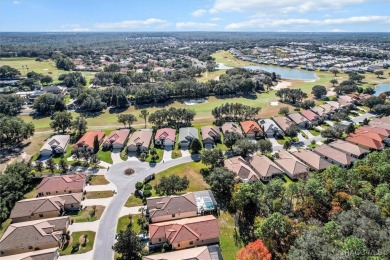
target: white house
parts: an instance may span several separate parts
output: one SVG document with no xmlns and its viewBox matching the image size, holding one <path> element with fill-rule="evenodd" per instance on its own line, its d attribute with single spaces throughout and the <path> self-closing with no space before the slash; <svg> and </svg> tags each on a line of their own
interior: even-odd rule
<svg viewBox="0 0 390 260">
<path fill-rule="evenodd" d="M 46 141 L 40 150 L 41 157 L 42 156 L 51 156 L 53 153 L 58 154 L 64 153 L 68 144 L 70 139 L 70 135 L 56 135 L 47 139 Z"/>
</svg>

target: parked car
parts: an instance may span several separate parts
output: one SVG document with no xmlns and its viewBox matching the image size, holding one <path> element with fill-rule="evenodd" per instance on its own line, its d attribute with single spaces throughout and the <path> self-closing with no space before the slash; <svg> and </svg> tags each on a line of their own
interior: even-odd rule
<svg viewBox="0 0 390 260">
<path fill-rule="evenodd" d="M 145 176 L 144 183 L 148 183 L 150 181 L 155 179 L 155 174 L 153 174 L 155 173 L 151 174 L 146 177 Z"/>
</svg>

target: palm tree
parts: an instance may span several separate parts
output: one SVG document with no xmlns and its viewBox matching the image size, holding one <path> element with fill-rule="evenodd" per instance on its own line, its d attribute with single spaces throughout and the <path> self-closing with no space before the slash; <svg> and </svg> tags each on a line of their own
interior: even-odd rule
<svg viewBox="0 0 390 260">
<path fill-rule="evenodd" d="M 139 117 L 143 118 L 145 123 L 145 127 L 146 129 L 146 124 L 147 118 L 149 115 L 149 111 L 145 109 L 142 109 L 140 112 L 140 113 Z"/>
</svg>

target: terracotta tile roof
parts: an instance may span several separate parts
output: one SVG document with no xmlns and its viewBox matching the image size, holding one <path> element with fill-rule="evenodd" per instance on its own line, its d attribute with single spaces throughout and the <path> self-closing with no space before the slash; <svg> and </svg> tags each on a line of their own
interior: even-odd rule
<svg viewBox="0 0 390 260">
<path fill-rule="evenodd" d="M 338 162 L 343 165 L 349 165 L 355 161 L 356 161 L 356 159 L 336 149 L 335 149 L 328 145 L 324 144 L 321 145 L 316 147 L 314 150 L 317 153 L 334 161 Z"/>
<path fill-rule="evenodd" d="M 282 116 L 280 117 L 273 117 L 273 121 L 275 121 L 280 128 L 284 131 L 286 131 L 287 128 L 293 125 L 295 125 L 295 123 L 290 119 L 286 117 Z"/>
<path fill-rule="evenodd" d="M 244 122 L 240 122 L 240 124 L 242 128 L 244 133 L 247 134 L 253 134 L 257 132 L 261 134 L 263 133 L 262 129 L 261 128 L 257 122 L 253 121 L 242 121 Z"/>
<path fill-rule="evenodd" d="M 376 150 L 382 149 L 384 146 L 381 142 L 371 138 L 365 135 L 351 135 L 345 139 L 348 140 L 346 141 L 353 143 L 369 148 Z"/>
<path fill-rule="evenodd" d="M 84 134 L 74 146 L 77 147 L 85 147 L 83 146 L 93 147 L 93 144 L 95 136 L 97 136 L 100 144 L 103 138 L 104 138 L 105 134 L 103 131 L 99 130 L 94 130 L 96 131 L 90 131 Z"/>
<path fill-rule="evenodd" d="M 265 155 L 259 156 L 255 155 L 251 157 L 250 157 L 248 161 L 252 168 L 256 173 L 258 175 L 264 178 L 265 177 L 271 177 L 275 175 L 283 174 L 285 172 L 284 171 Z"/>
<path fill-rule="evenodd" d="M 151 129 L 140 129 L 133 133 L 128 142 L 128 145 L 133 145 L 138 146 L 136 145 L 142 146 L 148 148 L 150 145 L 153 133 L 153 130 Z"/>
<path fill-rule="evenodd" d="M 364 126 L 359 127 L 358 130 L 368 131 L 371 132 L 379 134 L 383 136 L 388 137 L 390 136 L 390 130 L 377 126 L 364 125 Z"/>
<path fill-rule="evenodd" d="M 201 126 L 202 140 L 210 139 L 215 140 L 220 140 L 221 138 L 221 133 L 218 127 L 214 126 L 203 126 L 202 128 Z"/>
<path fill-rule="evenodd" d="M 222 130 L 225 135 L 228 132 L 234 132 L 238 133 L 242 135 L 243 132 L 242 131 L 241 127 L 235 123 L 231 122 L 227 122 L 222 125 Z"/>
<path fill-rule="evenodd" d="M 317 154 L 309 150 L 302 149 L 298 149 L 296 152 L 292 152 L 293 155 L 308 165 L 313 169 L 317 171 L 321 171 L 332 165 L 332 164 L 327 161 L 321 157 Z"/>
<path fill-rule="evenodd" d="M 43 179 L 37 188 L 37 193 L 42 193 L 59 191 L 70 190 L 81 190 L 84 188 L 86 180 L 86 175 L 84 174 L 73 174 L 69 175 L 57 176 L 51 177 L 47 177 L 43 178 Z"/>
<path fill-rule="evenodd" d="M 155 135 L 155 140 L 170 140 L 174 142 L 175 142 L 176 138 L 176 130 L 171 128 L 161 128 L 163 129 L 158 129 Z"/>
<path fill-rule="evenodd" d="M 219 238 L 219 233 L 218 222 L 216 218 L 210 214 L 206 216 L 197 217 L 157 223 L 151 223 L 149 226 L 149 235 L 150 239 L 166 238 L 170 244 L 175 243 L 180 243 L 181 241 L 196 240 L 196 239 L 203 240 Z"/>
<path fill-rule="evenodd" d="M 316 120 L 319 119 L 319 116 L 312 111 L 310 110 L 302 110 L 300 113 L 306 118 L 310 121 Z"/>
<path fill-rule="evenodd" d="M 116 130 L 110 133 L 110 134 L 106 139 L 104 142 L 105 144 L 109 145 L 114 143 L 124 145 L 130 133 L 130 129 L 123 129 L 119 130 Z"/>
<path fill-rule="evenodd" d="M 231 171 L 235 173 L 239 178 L 243 180 L 254 181 L 259 180 L 259 178 L 255 172 L 251 167 L 248 162 L 244 160 L 241 156 L 235 156 L 237 157 L 232 157 L 224 161 L 224 166 Z"/>
<path fill-rule="evenodd" d="M 299 113 L 292 113 L 287 116 L 291 119 L 291 120 L 297 124 L 308 122 L 308 119 L 304 117 L 304 116 Z"/>
<path fill-rule="evenodd" d="M 339 150 L 347 153 L 352 154 L 358 157 L 364 154 L 369 153 L 369 150 L 363 148 L 349 142 L 341 140 L 339 140 L 329 143 L 330 146 Z"/>
<path fill-rule="evenodd" d="M 175 196 L 157 197 L 147 199 L 147 207 L 151 218 L 159 217 L 162 216 L 182 213 L 189 212 L 193 212 L 197 213 L 197 207 L 195 199 L 193 193 L 187 193 L 187 194 Z"/>
<path fill-rule="evenodd" d="M 278 154 L 278 157 L 274 160 L 276 164 L 280 166 L 282 168 L 287 172 L 294 178 L 304 177 L 309 171 L 308 167 L 303 163 L 301 162 L 288 152 L 284 150 L 280 150 Z"/>
<path fill-rule="evenodd" d="M 359 128 L 360 129 L 356 129 L 355 132 L 350 134 L 350 136 L 357 136 L 357 135 L 361 136 L 365 136 L 373 139 L 377 141 L 382 142 L 386 137 L 386 136 L 373 132 L 372 132 L 368 130 L 363 130 Z"/>
<path fill-rule="evenodd" d="M 69 216 L 64 216 L 66 217 L 61 217 L 42 220 L 31 221 L 11 224 L 7 229 L 3 235 L 0 241 L 0 251 L 10 250 L 20 248 L 24 248 L 28 246 L 38 246 L 46 243 L 50 243 L 57 242 L 62 232 L 66 230 L 66 228 L 69 223 Z"/>
<path fill-rule="evenodd" d="M 82 199 L 82 193 L 73 193 L 71 194 L 67 194 L 55 196 L 37 198 L 20 200 L 15 205 L 10 214 L 10 218 L 17 218 L 31 216 L 34 212 L 35 214 L 52 211 L 58 211 L 59 213 L 61 207 L 75 203 L 80 203 Z"/>
</svg>

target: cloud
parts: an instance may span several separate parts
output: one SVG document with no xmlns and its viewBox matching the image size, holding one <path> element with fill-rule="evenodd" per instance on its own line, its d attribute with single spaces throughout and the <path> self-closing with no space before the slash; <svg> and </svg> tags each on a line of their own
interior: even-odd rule
<svg viewBox="0 0 390 260">
<path fill-rule="evenodd" d="M 278 19 L 280 20 L 272 19 L 260 19 L 258 18 L 236 23 L 231 23 L 226 26 L 225 29 L 232 30 L 255 29 L 261 29 L 276 28 L 286 26 L 314 26 L 319 27 L 329 25 L 341 24 L 360 23 L 390 23 L 390 17 L 386 16 L 357 16 L 355 17 L 344 18 L 330 19 L 319 20 L 301 19 Z"/>
<path fill-rule="evenodd" d="M 206 23 L 188 22 L 177 22 L 176 25 L 177 28 L 180 29 L 191 29 L 202 30 L 200 31 L 207 29 L 214 28 L 218 26 L 218 24 L 212 23 Z"/>
<path fill-rule="evenodd" d="M 21 2 L 17 0 L 14 0 L 13 3 L 13 4 L 17 5 L 21 4 Z"/>
<path fill-rule="evenodd" d="M 193 11 L 191 15 L 194 17 L 200 17 L 204 15 L 207 11 L 206 9 L 198 9 L 194 11 Z"/>
<path fill-rule="evenodd" d="M 225 20 L 219 17 L 215 17 L 210 19 L 213 21 L 220 21 Z"/>
<path fill-rule="evenodd" d="M 362 4 L 368 2 L 386 2 L 383 0 L 314 0 L 280 0 L 276 1 L 262 0 L 216 0 L 215 4 L 209 11 L 210 13 L 227 12 L 248 12 L 255 13 L 264 12 L 272 10 L 284 13 L 299 12 L 304 13 L 312 11 L 325 10 L 333 10 L 340 9 L 346 6 Z"/>
<path fill-rule="evenodd" d="M 62 30 L 60 31 L 65 31 L 69 32 L 67 31 L 80 32 L 86 32 L 91 30 L 88 28 L 83 27 L 79 24 L 65 24 L 61 26 Z"/>
<path fill-rule="evenodd" d="M 127 29 L 135 29 L 156 28 L 160 28 L 165 26 L 169 23 L 165 20 L 154 18 L 149 18 L 145 20 L 128 20 L 117 22 L 105 23 L 101 23 L 95 24 L 96 28 L 103 29 L 120 29 L 118 28 Z"/>
</svg>

